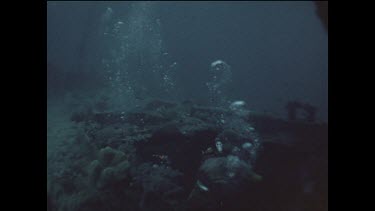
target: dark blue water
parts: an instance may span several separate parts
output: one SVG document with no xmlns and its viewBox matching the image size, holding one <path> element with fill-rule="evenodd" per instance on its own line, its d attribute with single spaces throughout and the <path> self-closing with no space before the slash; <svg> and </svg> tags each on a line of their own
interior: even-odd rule
<svg viewBox="0 0 375 211">
<path fill-rule="evenodd" d="M 244 100 L 251 109 L 261 111 L 268 111 L 280 116 L 285 116 L 284 104 L 290 100 L 298 100 L 318 107 L 318 118 L 327 122 L 328 87 L 328 36 L 317 15 L 315 5 L 311 2 L 156 2 L 139 5 L 129 2 L 96 3 L 82 2 L 48 2 L 48 15 L 48 62 L 58 67 L 59 71 L 79 73 L 91 72 L 91 76 L 81 75 L 88 84 L 94 74 L 100 74 L 96 78 L 109 77 L 100 75 L 104 72 L 102 59 L 120 57 L 118 48 L 116 56 L 109 56 L 109 45 L 114 50 L 120 45 L 120 41 L 103 36 L 104 27 L 113 29 L 117 21 L 125 22 L 121 27 L 125 28 L 132 24 L 126 20 L 141 20 L 146 27 L 154 27 L 154 31 L 142 32 L 144 37 L 140 40 L 146 49 L 157 48 L 151 43 L 146 43 L 147 38 L 151 42 L 162 42 L 160 49 L 161 57 L 155 59 L 166 68 L 176 63 L 170 74 L 180 97 L 204 101 L 207 96 L 206 82 L 209 81 L 209 65 L 219 59 L 229 64 L 233 73 L 230 89 L 230 98 L 234 100 Z M 150 79 L 152 67 L 146 66 L 148 70 L 136 76 L 139 83 L 160 83 L 158 78 Z M 110 18 L 105 22 L 101 21 L 107 8 L 111 8 Z M 129 71 L 134 71 L 141 65 L 134 61 Z M 129 38 L 129 42 L 135 42 L 134 38 Z M 118 36 L 126 36 L 127 31 Z M 142 49 L 139 43 L 136 48 Z M 124 60 L 120 66 L 126 65 Z M 67 84 L 72 83 L 68 79 Z"/>
</svg>

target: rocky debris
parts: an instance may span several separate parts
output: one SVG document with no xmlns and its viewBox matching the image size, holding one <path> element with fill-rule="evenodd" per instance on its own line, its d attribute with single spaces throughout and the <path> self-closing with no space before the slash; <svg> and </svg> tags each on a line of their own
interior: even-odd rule
<svg viewBox="0 0 375 211">
<path fill-rule="evenodd" d="M 127 112 L 118 111 L 110 112 L 92 112 L 88 109 L 72 119 L 84 127 L 73 144 L 66 146 L 64 163 L 76 163 L 80 150 L 92 150 L 85 159 L 80 159 L 77 165 L 65 165 L 64 173 L 58 177 L 50 176 L 51 191 L 49 191 L 49 206 L 59 207 L 64 210 L 179 210 L 237 210 L 240 206 L 256 210 L 269 203 L 267 193 L 274 188 L 287 191 L 284 187 L 296 187 L 288 197 L 292 198 L 306 190 L 316 190 L 316 185 L 311 189 L 309 184 L 318 184 L 322 192 L 324 187 L 318 180 L 324 179 L 324 173 L 316 177 L 308 170 L 300 167 L 306 164 L 313 166 L 316 171 L 320 170 L 319 165 L 324 163 L 324 159 L 314 159 L 309 150 L 314 148 L 316 154 L 324 149 L 324 145 L 316 144 L 305 144 L 301 139 L 325 141 L 320 139 L 321 131 L 311 124 L 303 126 L 299 124 L 291 125 L 284 121 L 254 115 L 246 116 L 233 111 L 221 108 L 198 106 L 191 102 L 177 103 L 155 100 L 138 109 Z M 282 207 L 282 193 L 273 195 L 279 199 L 278 206 Z M 277 175 L 282 175 L 280 180 L 276 180 Z M 281 143 L 279 139 L 286 139 L 285 143 Z M 304 148 L 303 154 L 298 152 Z M 264 147 L 263 137 L 266 138 Z M 258 206 L 257 202 L 264 204 Z"/>
<path fill-rule="evenodd" d="M 98 154 L 98 159 L 91 162 L 87 169 L 90 182 L 96 187 L 100 189 L 109 185 L 114 184 L 121 182 L 122 183 L 124 179 L 127 179 L 129 174 L 130 164 L 127 158 L 123 152 L 113 149 L 109 147 L 105 147 L 100 150 Z"/>
<path fill-rule="evenodd" d="M 139 203 L 140 210 L 175 210 L 172 208 L 179 204 L 177 203 L 183 200 L 185 190 L 180 184 L 182 173 L 166 165 L 161 165 L 153 164 L 148 162 L 140 165 L 136 168 L 132 175 L 133 175 L 135 185 L 138 185 L 142 187 L 143 191 L 141 199 Z"/>
<path fill-rule="evenodd" d="M 172 120 L 171 119 L 166 117 L 159 113 L 155 112 L 130 112 L 132 113 L 128 113 L 124 118 L 126 122 L 137 126 L 143 127 L 147 127 L 149 126 L 162 124 L 167 122 L 168 121 Z"/>
</svg>

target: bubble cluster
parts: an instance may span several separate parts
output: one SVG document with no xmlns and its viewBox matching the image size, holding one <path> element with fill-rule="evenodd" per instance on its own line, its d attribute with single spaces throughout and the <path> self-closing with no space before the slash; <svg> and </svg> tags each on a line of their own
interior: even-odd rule
<svg viewBox="0 0 375 211">
<path fill-rule="evenodd" d="M 134 2 L 127 17 L 123 18 L 119 17 L 115 18 L 117 12 L 108 7 L 102 16 L 103 27 L 104 29 L 103 38 L 105 42 L 105 47 L 102 62 L 108 81 L 112 90 L 117 96 L 117 98 L 123 98 L 127 101 L 135 101 L 155 97 L 160 97 L 171 96 L 171 92 L 175 90 L 175 85 L 173 77 L 173 73 L 176 69 L 176 65 L 170 66 L 170 61 L 168 61 L 168 54 L 165 49 L 161 33 L 161 20 L 155 16 L 153 2 Z"/>
<path fill-rule="evenodd" d="M 221 60 L 218 60 L 211 63 L 209 71 L 210 75 L 210 80 L 206 84 L 208 88 L 210 97 L 210 103 L 216 106 L 224 106 L 227 102 L 226 98 L 228 86 L 231 80 L 232 75 L 231 68 L 227 63 Z"/>
</svg>

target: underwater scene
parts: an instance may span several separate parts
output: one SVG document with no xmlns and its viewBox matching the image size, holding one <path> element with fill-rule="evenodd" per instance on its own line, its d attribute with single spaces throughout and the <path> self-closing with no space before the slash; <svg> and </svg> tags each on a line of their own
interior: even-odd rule
<svg viewBox="0 0 375 211">
<path fill-rule="evenodd" d="M 47 1 L 47 211 L 234 211 L 238 210 L 257 211 L 328 211 L 328 2 L 308 1 L 79 1 Z"/>
</svg>

